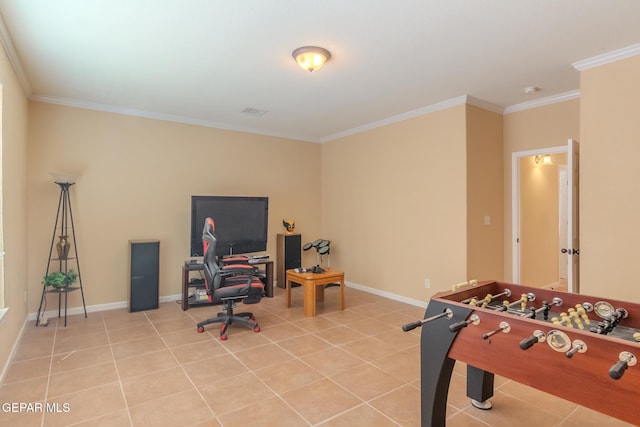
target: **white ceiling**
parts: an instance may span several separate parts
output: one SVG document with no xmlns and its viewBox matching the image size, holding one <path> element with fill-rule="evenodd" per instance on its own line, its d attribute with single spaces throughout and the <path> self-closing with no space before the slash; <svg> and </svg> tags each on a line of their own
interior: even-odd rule
<svg viewBox="0 0 640 427">
<path fill-rule="evenodd" d="M 0 28 L 1 38 L 31 99 L 222 128 L 322 142 L 468 97 L 498 111 L 537 100 L 578 94 L 580 74 L 572 64 L 620 49 L 638 50 L 640 39 L 640 0 L 163 0 L 0 0 L 0 9 L 6 28 Z M 330 50 L 333 58 L 320 70 L 310 74 L 299 69 L 290 54 L 296 47 L 315 44 Z M 268 111 L 262 117 L 242 113 L 246 107 Z M 542 89 L 529 96 L 522 89 L 531 85 Z"/>
</svg>

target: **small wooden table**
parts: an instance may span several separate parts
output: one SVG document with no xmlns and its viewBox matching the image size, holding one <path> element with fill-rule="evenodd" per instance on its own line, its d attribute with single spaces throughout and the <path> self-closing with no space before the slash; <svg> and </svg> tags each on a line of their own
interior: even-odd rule
<svg viewBox="0 0 640 427">
<path fill-rule="evenodd" d="M 316 315 L 316 303 L 319 301 L 324 301 L 324 285 L 332 283 L 339 282 L 340 286 L 340 307 L 343 311 L 345 307 L 344 288 L 344 272 L 326 268 L 324 273 L 303 272 L 297 273 L 292 269 L 286 271 L 286 301 L 287 307 L 291 307 L 291 282 L 300 283 L 304 289 L 304 316 L 313 317 Z"/>
</svg>

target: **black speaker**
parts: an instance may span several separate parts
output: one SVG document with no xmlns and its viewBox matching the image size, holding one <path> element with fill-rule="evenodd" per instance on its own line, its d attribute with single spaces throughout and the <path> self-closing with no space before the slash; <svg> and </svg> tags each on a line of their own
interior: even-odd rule
<svg viewBox="0 0 640 427">
<path fill-rule="evenodd" d="M 277 234 L 277 251 L 276 274 L 277 286 L 283 288 L 285 287 L 286 275 L 286 270 L 301 267 L 302 258 L 301 249 L 301 234 Z"/>
<path fill-rule="evenodd" d="M 132 312 L 155 309 L 159 308 L 159 248 L 160 242 L 156 240 L 135 240 L 129 242 L 129 311 Z"/>
</svg>

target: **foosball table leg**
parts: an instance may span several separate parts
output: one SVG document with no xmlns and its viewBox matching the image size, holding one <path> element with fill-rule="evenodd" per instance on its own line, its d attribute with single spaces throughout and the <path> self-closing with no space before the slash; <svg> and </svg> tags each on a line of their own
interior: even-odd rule
<svg viewBox="0 0 640 427">
<path fill-rule="evenodd" d="M 421 423 L 422 427 L 440 427 L 445 425 L 448 390 L 455 361 L 447 356 L 449 350 L 457 334 L 449 329 L 448 324 L 465 321 L 472 312 L 473 308 L 446 305 L 438 301 L 431 300 L 427 308 L 424 319 L 421 323 Z M 473 379 L 474 387 L 484 390 L 490 385 L 491 393 L 475 392 L 468 394 L 474 398 L 482 399 L 486 396 L 490 397 L 493 390 L 493 375 L 486 372 L 484 376 L 478 373 L 479 379 Z"/>
<path fill-rule="evenodd" d="M 467 364 L 467 397 L 471 398 L 471 402 L 474 407 L 484 410 L 489 410 L 492 406 L 488 399 L 493 396 L 494 386 L 494 374 Z"/>
</svg>

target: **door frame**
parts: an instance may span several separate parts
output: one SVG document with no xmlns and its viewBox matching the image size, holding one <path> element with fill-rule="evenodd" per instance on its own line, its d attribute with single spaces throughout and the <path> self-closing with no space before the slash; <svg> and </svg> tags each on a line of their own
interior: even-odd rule
<svg viewBox="0 0 640 427">
<path fill-rule="evenodd" d="M 564 153 L 568 153 L 569 147 L 566 145 L 516 152 L 512 152 L 512 166 L 511 164 L 512 178 L 511 186 L 512 194 L 511 200 L 512 220 L 512 234 L 511 238 L 512 246 L 512 283 L 516 284 L 520 284 L 520 247 L 519 243 L 520 229 L 520 160 L 525 157 L 529 157 L 539 155 Z"/>
<path fill-rule="evenodd" d="M 562 276 L 563 268 L 566 275 L 564 278 L 568 283 L 569 255 L 561 253 L 561 248 L 567 246 L 569 229 L 568 231 L 569 220 L 568 222 L 569 209 L 568 196 L 569 196 L 568 181 L 568 165 L 562 165 L 562 164 L 558 166 L 558 190 L 559 198 L 558 202 L 559 210 L 558 214 L 560 243 L 560 247 L 558 247 L 558 251 L 560 251 L 559 260 L 559 278 L 563 278 Z"/>
</svg>

